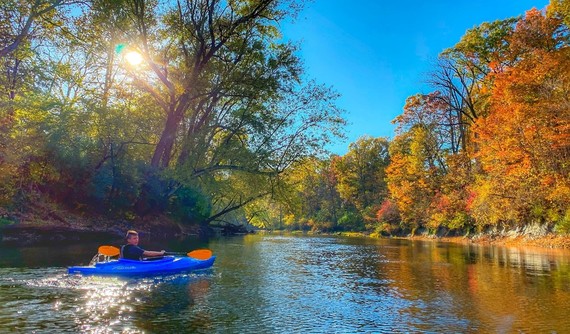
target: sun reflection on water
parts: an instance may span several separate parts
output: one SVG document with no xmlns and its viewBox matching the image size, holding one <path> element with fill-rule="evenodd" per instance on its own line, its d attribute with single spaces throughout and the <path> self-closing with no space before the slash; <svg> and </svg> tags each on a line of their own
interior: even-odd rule
<svg viewBox="0 0 570 334">
<path fill-rule="evenodd" d="M 208 274 L 193 273 L 160 277 L 140 278 L 124 278 L 70 275 L 58 273 L 54 274 L 59 268 L 37 269 L 34 277 L 25 276 L 12 280 L 13 285 L 24 291 L 35 290 L 34 302 L 29 300 L 26 304 L 19 302 L 17 297 L 13 297 L 12 306 L 18 309 L 18 313 L 26 317 L 26 325 L 41 331 L 49 331 L 50 325 L 62 331 L 89 333 L 144 333 L 140 321 L 149 300 L 156 294 L 161 295 L 170 290 L 170 295 L 179 295 L 181 291 L 188 295 L 178 297 L 190 300 L 203 298 L 209 289 Z M 13 328 L 17 330 L 18 326 L 14 323 Z M 0 318 L 0 328 L 3 325 Z"/>
</svg>

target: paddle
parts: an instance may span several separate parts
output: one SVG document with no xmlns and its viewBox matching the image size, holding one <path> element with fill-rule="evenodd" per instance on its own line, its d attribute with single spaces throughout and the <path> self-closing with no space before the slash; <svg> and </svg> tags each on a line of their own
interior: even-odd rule
<svg viewBox="0 0 570 334">
<path fill-rule="evenodd" d="M 187 253 L 171 252 L 166 252 L 165 255 L 181 255 L 190 257 L 195 259 L 202 260 L 207 260 L 211 258 L 213 254 L 211 250 L 207 249 L 196 249 L 198 250 L 191 251 Z"/>
<path fill-rule="evenodd" d="M 165 255 L 178 255 L 187 256 L 195 259 L 202 260 L 206 260 L 211 258 L 213 254 L 211 250 L 207 249 L 196 249 L 198 250 L 191 251 L 187 253 L 167 252 L 166 251 Z M 118 256 L 120 252 L 119 248 L 112 246 L 108 246 L 100 246 L 97 253 L 107 256 L 111 257 Z"/>
<path fill-rule="evenodd" d="M 99 254 L 111 257 L 117 256 L 121 253 L 120 252 L 119 248 L 112 246 L 101 246 L 98 248 L 98 252 Z"/>
</svg>

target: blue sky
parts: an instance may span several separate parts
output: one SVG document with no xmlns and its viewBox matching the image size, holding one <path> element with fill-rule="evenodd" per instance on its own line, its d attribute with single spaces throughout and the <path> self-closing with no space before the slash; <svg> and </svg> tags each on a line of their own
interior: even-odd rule
<svg viewBox="0 0 570 334">
<path fill-rule="evenodd" d="M 424 1 L 412 0 L 404 1 L 366 0 L 315 0 L 306 6 L 295 22 L 282 25 L 284 38 L 300 43 L 301 49 L 299 56 L 303 60 L 308 77 L 333 88 L 342 95 L 337 105 L 346 110 L 346 117 L 349 123 L 346 129 L 347 141 L 336 143 L 329 148 L 334 152 L 342 155 L 347 152 L 349 143 L 364 135 L 393 137 L 394 126 L 389 122 L 401 113 L 406 98 L 417 93 L 426 93 L 432 90 L 424 83 L 430 71 L 434 69 L 433 63 L 441 51 L 456 44 L 467 30 L 485 22 L 517 16 L 534 7 L 543 10 L 549 0 L 482 0 L 466 1 L 456 0 Z"/>
</svg>

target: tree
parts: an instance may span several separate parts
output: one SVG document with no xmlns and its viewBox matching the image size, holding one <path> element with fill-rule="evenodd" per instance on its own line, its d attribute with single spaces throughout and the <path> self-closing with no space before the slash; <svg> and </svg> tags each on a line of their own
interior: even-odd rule
<svg viewBox="0 0 570 334">
<path fill-rule="evenodd" d="M 398 208 L 404 227 L 411 228 L 413 232 L 417 227 L 424 226 L 429 220 L 431 203 L 441 181 L 440 171 L 434 166 L 430 167 L 428 163 L 430 152 L 427 148 L 431 146 L 426 128 L 414 127 L 408 131 L 395 137 L 390 144 L 389 152 L 390 156 L 390 163 L 386 170 L 386 178 L 390 196 L 394 201 Z"/>
<path fill-rule="evenodd" d="M 0 42 L 0 58 L 5 57 L 13 53 L 24 43 L 30 43 L 29 39 L 33 32 L 36 38 L 42 34 L 33 30 L 36 28 L 40 29 L 42 25 L 50 25 L 54 23 L 52 19 L 62 7 L 67 7 L 78 4 L 84 3 L 86 1 L 62 0 L 57 0 L 51 1 L 43 0 L 27 1 L 23 2 L 14 0 L 5 0 L 0 8 L 3 14 L 0 20 L 0 31 L 2 31 Z"/>
<path fill-rule="evenodd" d="M 278 27 L 280 21 L 295 14 L 302 2 L 283 0 L 230 1 L 204 0 L 158 2 L 151 0 L 90 1 L 88 6 L 81 6 L 79 1 L 44 1 L 38 0 L 18 6 L 18 1 L 3 2 L 0 8 L 7 15 L 0 17 L 2 64 L 8 75 L 0 80 L 5 94 L 0 99 L 3 124 L 9 124 L 2 133 L 0 165 L 4 190 L 13 190 L 15 184 L 22 184 L 28 193 L 49 194 L 52 198 L 73 208 L 95 208 L 101 212 L 127 215 L 169 212 L 187 222 L 225 221 L 232 213 L 245 214 L 247 206 L 286 188 L 282 174 L 292 166 L 310 156 L 323 153 L 325 144 L 342 133 L 342 111 L 333 104 L 338 95 L 332 89 L 306 80 L 294 45 L 281 42 Z M 140 51 L 145 61 L 138 65 L 127 64 L 124 59 L 130 51 Z M 9 202 L 19 189 L 1 194 L 1 199 Z M 194 202 L 197 210 L 185 210 Z"/>
<path fill-rule="evenodd" d="M 460 150 L 456 128 L 456 115 L 450 112 L 447 104 L 442 100 L 439 92 L 426 95 L 418 94 L 407 99 L 404 112 L 393 121 L 397 126 L 396 130 L 398 135 L 390 145 L 391 162 L 386 171 L 391 200 L 385 203 L 382 210 L 377 213 L 381 216 L 386 216 L 385 212 L 394 204 L 405 225 L 414 229 L 421 226 L 426 226 L 435 230 L 440 227 L 447 227 L 451 229 L 461 228 L 468 220 L 464 202 L 468 195 L 467 188 L 470 177 L 469 159 L 465 157 L 467 153 Z M 392 225 L 394 217 L 392 213 Z"/>
<path fill-rule="evenodd" d="M 284 177 L 288 186 L 280 188 L 278 192 L 273 195 L 273 208 L 278 208 L 273 210 L 275 216 L 274 220 L 279 220 L 279 227 L 292 219 L 294 224 L 289 224 L 288 228 L 310 229 L 322 231 L 332 231 L 336 229 L 339 217 L 341 201 L 336 188 L 337 182 L 331 162 L 335 157 L 328 159 L 321 159 L 314 157 L 309 157 L 296 164 L 285 173 Z"/>
<path fill-rule="evenodd" d="M 482 24 L 468 31 L 455 46 L 442 52 L 438 59 L 437 68 L 429 82 L 438 90 L 438 97 L 444 105 L 453 121 L 448 126 L 456 133 L 455 137 L 461 144 L 461 150 L 468 149 L 469 128 L 478 118 L 486 113 L 490 85 L 488 74 L 493 71 L 497 71 L 509 61 L 504 55 L 508 46 L 506 37 L 511 34 L 517 18 L 512 18 Z"/>
<path fill-rule="evenodd" d="M 547 15 L 550 17 L 555 17 L 561 19 L 566 27 L 570 27 L 570 1 L 566 0 L 551 0 L 550 4 L 548 7 Z"/>
<path fill-rule="evenodd" d="M 384 171 L 389 162 L 388 145 L 388 140 L 384 138 L 376 138 L 364 136 L 349 145 L 349 151 L 341 158 L 335 161 L 334 167 L 338 182 L 337 189 L 341 198 L 349 207 L 352 206 L 361 214 L 366 223 L 371 224 L 375 221 L 376 211 L 387 195 L 387 191 Z"/>
<path fill-rule="evenodd" d="M 288 166 L 318 151 L 332 138 L 341 134 L 340 128 L 344 122 L 333 102 L 337 96 L 331 89 L 312 83 L 301 83 L 301 70 L 293 45 L 278 42 L 278 32 L 275 25 L 287 15 L 294 14 L 283 9 L 286 2 L 272 0 L 240 1 L 199 0 L 195 1 L 178 1 L 174 7 L 162 8 L 149 1 L 134 1 L 129 13 L 136 25 L 135 34 L 129 34 L 129 48 L 135 48 L 143 54 L 146 64 L 137 70 L 127 69 L 135 85 L 150 95 L 165 114 L 163 126 L 150 161 L 151 166 L 168 173 L 176 180 L 169 189 L 165 189 L 166 196 L 174 194 L 180 186 L 197 184 L 206 189 L 215 203 L 212 218 L 266 195 L 268 188 L 246 189 L 239 186 L 238 178 L 257 178 L 256 182 L 268 186 L 279 183 L 277 178 Z"/>
<path fill-rule="evenodd" d="M 37 156 L 42 154 L 42 144 L 46 140 L 45 126 L 49 116 L 49 109 L 53 109 L 54 98 L 43 94 L 39 87 L 46 77 L 42 71 L 43 62 L 52 50 L 54 38 L 58 33 L 66 33 L 65 24 L 68 16 L 66 10 L 80 1 L 14 1 L 10 0 L 0 3 L 0 69 L 2 74 L 0 78 L 0 169 L 2 176 L 2 192 L 0 197 L 9 204 L 13 204 L 12 200 L 16 194 L 29 193 L 44 177 L 52 173 L 51 166 Z"/>
</svg>

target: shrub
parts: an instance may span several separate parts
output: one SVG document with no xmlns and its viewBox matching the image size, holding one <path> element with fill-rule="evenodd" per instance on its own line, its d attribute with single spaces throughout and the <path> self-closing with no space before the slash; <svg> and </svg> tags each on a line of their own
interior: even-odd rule
<svg viewBox="0 0 570 334">
<path fill-rule="evenodd" d="M 340 218 L 338 221 L 338 224 L 343 230 L 348 231 L 360 231 L 364 230 L 364 226 L 362 218 L 358 213 L 350 211 L 346 211 Z"/>
<path fill-rule="evenodd" d="M 570 209 L 567 209 L 564 216 L 560 218 L 561 219 L 557 221 L 555 226 L 555 230 L 560 233 L 570 233 Z"/>
</svg>

